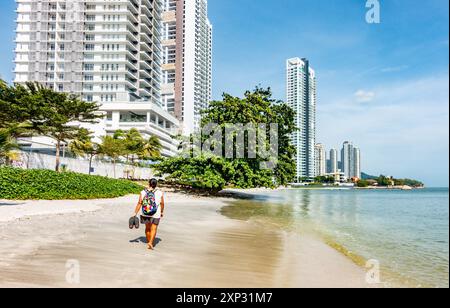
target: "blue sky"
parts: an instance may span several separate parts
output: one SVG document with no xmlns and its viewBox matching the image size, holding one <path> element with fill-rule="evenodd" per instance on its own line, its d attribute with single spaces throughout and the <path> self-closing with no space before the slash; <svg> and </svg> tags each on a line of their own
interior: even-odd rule
<svg viewBox="0 0 450 308">
<path fill-rule="evenodd" d="M 364 171 L 373 174 L 384 174 L 421 179 L 431 186 L 448 186 L 449 154 L 449 6 L 446 0 L 413 1 L 409 0 L 381 0 L 381 23 L 376 25 L 365 23 L 365 0 L 209 0 L 209 14 L 214 27 L 214 66 L 213 97 L 219 100 L 223 92 L 239 96 L 246 90 L 259 85 L 272 88 L 276 98 L 285 100 L 285 60 L 292 57 L 308 57 L 318 76 L 318 141 L 329 147 L 339 147 L 345 139 L 352 141 L 362 149 Z M 0 6 L 0 76 L 11 81 L 14 18 L 14 0 L 2 0 Z"/>
</svg>

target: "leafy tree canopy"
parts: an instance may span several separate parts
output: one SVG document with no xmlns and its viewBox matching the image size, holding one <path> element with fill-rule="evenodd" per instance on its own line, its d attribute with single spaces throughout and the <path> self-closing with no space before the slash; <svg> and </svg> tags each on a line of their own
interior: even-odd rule
<svg viewBox="0 0 450 308">
<path fill-rule="evenodd" d="M 290 183 L 295 176 L 295 163 L 293 159 L 296 150 L 291 144 L 289 135 L 296 130 L 294 119 L 295 114 L 293 110 L 281 101 L 274 100 L 270 89 L 255 88 L 255 90 L 246 92 L 243 99 L 226 94 L 222 95 L 224 100 L 211 102 L 208 108 L 203 112 L 201 123 L 202 127 L 212 124 L 218 124 L 222 133 L 222 155 L 207 155 L 195 151 L 188 153 L 193 155 L 172 158 L 159 163 L 155 168 L 161 175 L 168 175 L 168 179 L 181 184 L 193 187 L 219 191 L 228 185 L 240 188 L 267 187 L 271 188 Z M 245 158 L 225 158 L 226 141 L 227 137 L 226 129 L 229 124 L 251 124 L 256 125 L 265 124 L 267 131 L 262 133 L 269 135 L 270 124 L 278 124 L 278 158 L 271 157 L 276 166 L 274 170 L 261 168 L 261 163 L 267 161 L 267 158 L 258 157 L 250 159 L 247 154 L 249 149 L 249 134 L 244 135 L 244 148 Z M 236 153 L 242 146 L 234 138 L 238 132 L 233 132 L 233 143 Z M 266 138 L 266 143 L 257 146 L 269 148 L 270 138 Z M 210 136 L 202 136 L 200 140 L 204 141 Z"/>
</svg>

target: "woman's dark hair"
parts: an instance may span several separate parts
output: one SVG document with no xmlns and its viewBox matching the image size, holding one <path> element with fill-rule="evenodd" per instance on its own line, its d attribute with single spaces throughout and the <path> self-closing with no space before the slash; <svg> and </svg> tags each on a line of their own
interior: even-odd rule
<svg viewBox="0 0 450 308">
<path fill-rule="evenodd" d="M 158 183 L 157 179 L 154 178 L 149 181 L 149 186 L 154 189 L 155 188 L 157 187 Z"/>
</svg>

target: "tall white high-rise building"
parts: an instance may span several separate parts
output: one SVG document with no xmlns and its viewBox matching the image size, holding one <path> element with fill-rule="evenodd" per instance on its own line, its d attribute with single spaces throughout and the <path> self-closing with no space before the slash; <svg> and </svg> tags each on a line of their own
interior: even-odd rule
<svg viewBox="0 0 450 308">
<path fill-rule="evenodd" d="M 181 121 L 183 134 L 188 135 L 198 130 L 200 126 L 201 111 L 208 107 L 212 94 L 212 26 L 208 18 L 208 5 L 207 0 L 164 0 L 163 29 L 163 63 L 162 67 L 163 71 L 162 97 L 163 105 L 168 111 L 175 115 L 177 119 Z"/>
<path fill-rule="evenodd" d="M 353 177 L 360 179 L 361 179 L 361 152 L 359 148 L 355 147 L 353 151 L 354 151 L 353 156 Z"/>
<path fill-rule="evenodd" d="M 315 147 L 315 166 L 316 176 L 324 176 L 327 174 L 327 170 L 326 166 L 327 162 L 326 157 L 326 153 L 325 146 L 322 144 L 316 144 Z"/>
<path fill-rule="evenodd" d="M 316 133 L 316 102 L 317 98 L 316 91 L 316 76 L 307 59 L 294 58 L 287 60 L 287 103 L 296 113 L 295 124 L 300 130 L 292 134 L 291 138 L 297 152 L 296 157 L 296 181 L 298 182 L 304 179 L 313 179 L 315 176 L 315 155 Z"/>
<path fill-rule="evenodd" d="M 97 136 L 113 133 L 115 130 L 137 128 L 146 136 L 155 135 L 160 138 L 163 146 L 163 155 L 168 156 L 173 155 L 177 148 L 170 136 L 178 131 L 179 121 L 163 108 L 161 98 L 162 53 L 161 40 L 163 2 L 159 0 L 17 0 L 17 15 L 15 71 L 15 83 L 35 81 L 57 91 L 73 93 L 85 100 L 98 102 L 106 115 L 104 120 L 92 128 Z"/>
<path fill-rule="evenodd" d="M 350 142 L 346 141 L 343 145 L 341 152 L 341 163 L 344 175 L 347 179 L 356 178 L 361 178 L 361 153 L 360 149 L 356 147 Z"/>
</svg>

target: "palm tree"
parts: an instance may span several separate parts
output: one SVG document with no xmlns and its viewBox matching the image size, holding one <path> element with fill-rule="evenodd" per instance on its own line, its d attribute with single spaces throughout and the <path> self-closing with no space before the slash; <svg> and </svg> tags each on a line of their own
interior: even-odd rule
<svg viewBox="0 0 450 308">
<path fill-rule="evenodd" d="M 93 158 L 97 155 L 101 154 L 100 151 L 100 145 L 92 141 L 92 134 L 89 130 L 82 128 L 77 137 L 69 145 L 69 149 L 75 156 L 86 157 L 86 155 L 89 159 L 89 176 L 92 172 L 92 164 Z"/>
<path fill-rule="evenodd" d="M 4 161 L 6 165 L 9 165 L 10 161 L 15 158 L 17 155 L 17 153 L 13 151 L 19 148 L 19 147 L 15 139 L 12 135 L 9 129 L 0 129 L 0 161 Z"/>
<path fill-rule="evenodd" d="M 151 159 L 160 158 L 161 156 L 162 145 L 158 137 L 154 136 L 152 136 L 147 140 L 146 140 L 143 146 L 142 150 L 138 155 L 140 159 Z"/>
<path fill-rule="evenodd" d="M 134 161 L 135 156 L 139 154 L 138 153 L 142 152 L 145 142 L 145 140 L 137 129 L 134 128 L 124 133 L 123 134 L 123 138 L 126 154 L 128 164 L 130 162 L 129 161 L 130 155 L 133 163 Z"/>
</svg>

